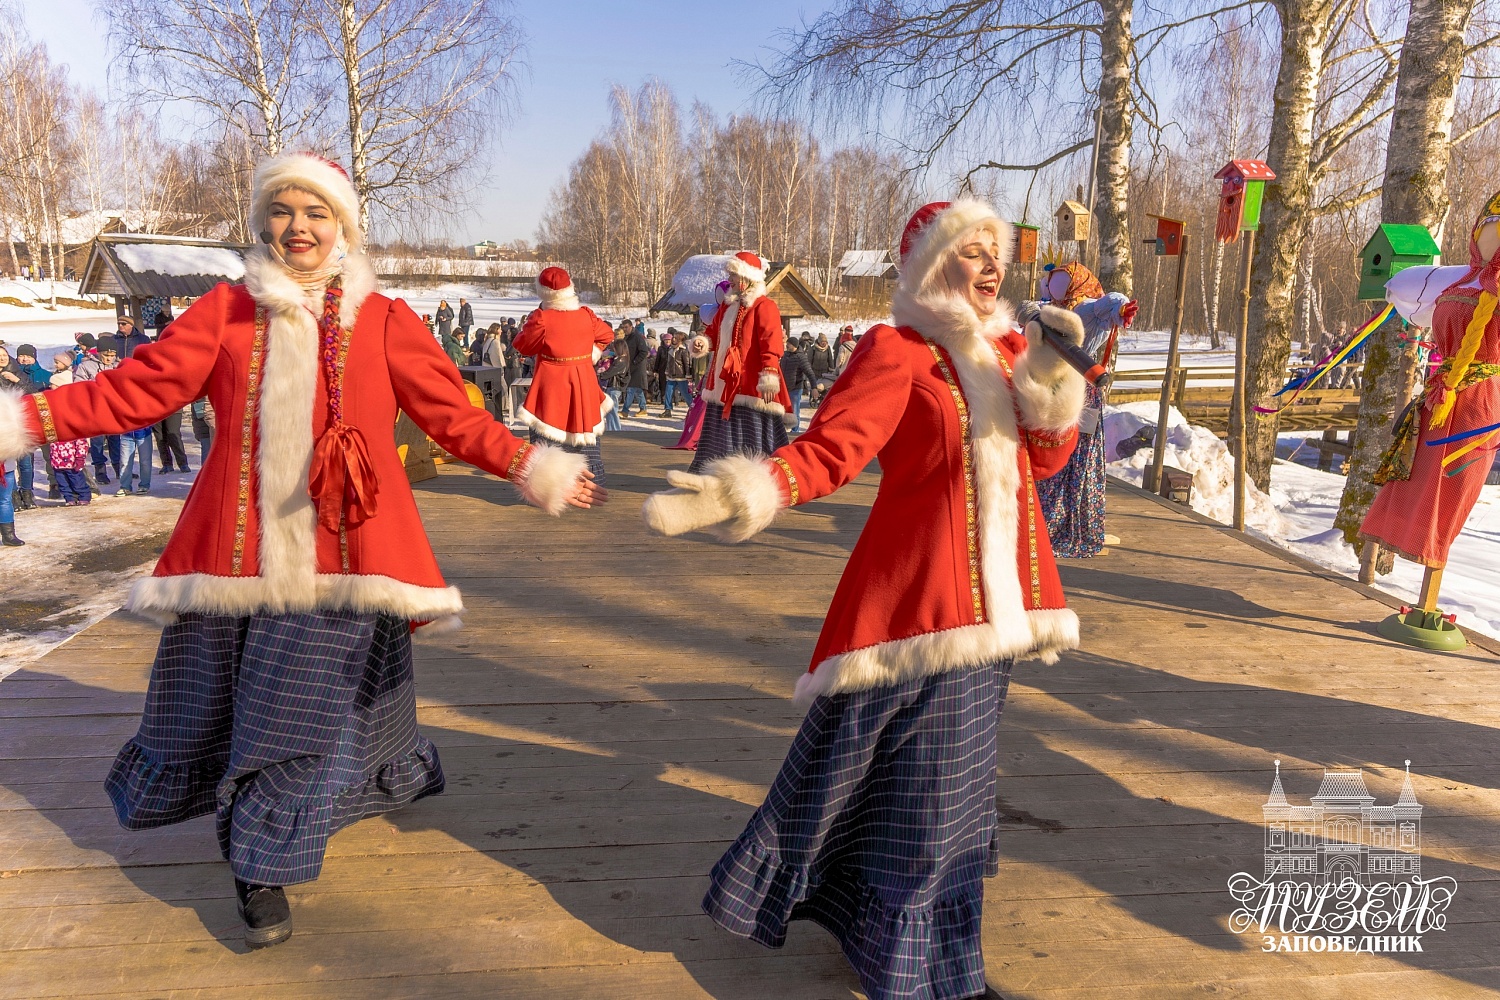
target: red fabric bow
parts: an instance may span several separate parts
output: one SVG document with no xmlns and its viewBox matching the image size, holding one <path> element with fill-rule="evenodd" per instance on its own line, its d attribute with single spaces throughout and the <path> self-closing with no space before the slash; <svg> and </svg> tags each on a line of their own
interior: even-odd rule
<svg viewBox="0 0 1500 1000">
<path fill-rule="evenodd" d="M 318 507 L 319 524 L 331 532 L 339 532 L 341 517 L 347 512 L 347 524 L 356 526 L 376 514 L 378 486 L 364 437 L 357 428 L 338 422 L 328 429 L 316 445 L 309 480 L 309 494 Z"/>
</svg>

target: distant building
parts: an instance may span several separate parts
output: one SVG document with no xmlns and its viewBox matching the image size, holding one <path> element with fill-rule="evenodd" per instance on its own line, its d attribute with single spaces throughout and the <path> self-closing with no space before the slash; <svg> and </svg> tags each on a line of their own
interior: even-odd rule
<svg viewBox="0 0 1500 1000">
<path fill-rule="evenodd" d="M 498 244 L 493 241 L 488 240 L 475 244 L 471 247 L 473 257 L 477 259 L 498 259 L 500 255 L 500 248 Z"/>
<path fill-rule="evenodd" d="M 1325 770 L 1322 784 L 1307 806 L 1291 806 L 1283 792 L 1278 760 L 1271 794 L 1263 807 L 1265 826 L 1265 877 L 1336 884 L 1351 880 L 1364 884 L 1374 881 L 1404 881 L 1421 875 L 1421 806 L 1415 796 L 1408 771 L 1400 793 L 1394 805 L 1377 806 L 1365 786 L 1361 770 Z"/>
<path fill-rule="evenodd" d="M 841 284 L 853 288 L 895 282 L 897 275 L 897 268 L 890 250 L 849 250 L 844 253 L 838 265 Z"/>
</svg>

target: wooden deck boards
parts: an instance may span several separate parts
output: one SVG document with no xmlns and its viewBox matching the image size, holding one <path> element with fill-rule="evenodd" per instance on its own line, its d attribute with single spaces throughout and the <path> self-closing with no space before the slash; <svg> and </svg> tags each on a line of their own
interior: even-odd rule
<svg viewBox="0 0 1500 1000">
<path fill-rule="evenodd" d="M 292 891 L 297 932 L 288 946 L 247 954 L 209 818 L 142 834 L 118 829 L 99 783 L 136 724 L 158 631 L 117 614 L 0 684 L 0 997 L 531 998 L 853 998 L 858 985 L 826 933 L 798 924 L 784 950 L 772 952 L 722 933 L 697 911 L 706 872 L 764 794 L 800 718 L 787 700 L 878 482 L 873 475 L 782 520 L 746 547 L 648 537 L 638 520 L 639 499 L 686 457 L 645 436 L 612 436 L 605 447 L 615 501 L 606 509 L 553 521 L 521 506 L 508 486 L 459 466 L 418 487 L 419 503 L 446 573 L 466 593 L 466 630 L 417 642 L 419 721 L 443 752 L 448 793 L 357 825 L 334 838 L 322 879 Z M 1475 997 L 1500 993 L 1500 759 L 1495 656 L 1481 648 L 1446 657 L 1391 646 L 1373 632 L 1387 609 L 1363 595 L 1132 491 L 1111 490 L 1111 530 L 1124 540 L 1107 558 L 1063 564 L 1064 581 L 1084 623 L 1085 647 L 1054 666 L 1018 666 L 1001 733 L 1004 868 L 988 888 L 984 938 L 992 982 L 1009 998 L 1312 997 Z M 1407 757 L 1423 811 L 1424 873 L 1459 880 L 1448 929 L 1425 936 L 1423 953 L 1391 955 L 1266 955 L 1227 928 L 1229 874 L 1261 866 L 1261 810 L 1278 756 L 1289 798 L 1305 803 L 1327 765 L 1361 766 L 1378 803 L 1393 802 Z"/>
</svg>

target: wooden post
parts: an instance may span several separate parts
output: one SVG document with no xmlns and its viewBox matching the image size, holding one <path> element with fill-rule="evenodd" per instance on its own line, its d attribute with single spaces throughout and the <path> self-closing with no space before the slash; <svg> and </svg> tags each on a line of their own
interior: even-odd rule
<svg viewBox="0 0 1500 1000">
<path fill-rule="evenodd" d="M 1420 611 L 1436 612 L 1438 595 L 1444 570 L 1442 568 L 1426 567 L 1418 599 Z"/>
<path fill-rule="evenodd" d="M 1026 294 L 1026 299 L 1040 299 L 1039 290 L 1037 284 L 1038 262 L 1037 260 L 1030 261 L 1029 270 L 1028 286 Z"/>
<path fill-rule="evenodd" d="M 1233 523 L 1234 530 L 1243 531 L 1245 527 L 1245 465 L 1249 415 L 1246 402 L 1246 344 L 1250 296 L 1250 281 L 1256 235 L 1256 230 L 1247 230 L 1243 251 L 1244 259 L 1241 280 L 1242 316 L 1235 349 L 1235 380 L 1231 423 L 1234 465 Z"/>
<path fill-rule="evenodd" d="M 1185 233 L 1181 239 L 1177 264 L 1173 320 L 1170 334 L 1168 354 L 1164 372 L 1152 461 L 1146 481 L 1146 488 L 1152 492 L 1159 492 L 1169 418 L 1171 389 L 1176 378 L 1176 371 L 1180 359 L 1179 348 L 1184 305 L 1184 292 L 1188 251 L 1188 237 Z"/>
</svg>

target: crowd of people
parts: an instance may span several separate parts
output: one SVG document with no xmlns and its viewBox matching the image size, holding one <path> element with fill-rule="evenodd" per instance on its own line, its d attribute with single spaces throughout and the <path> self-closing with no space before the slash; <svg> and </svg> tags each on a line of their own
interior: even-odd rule
<svg viewBox="0 0 1500 1000">
<path fill-rule="evenodd" d="M 209 451 L 214 433 L 214 414 L 206 396 L 150 425 L 127 432 L 52 442 L 6 466 L 0 494 L 0 543 L 11 547 L 25 544 L 15 528 L 15 512 L 36 509 L 48 500 L 62 506 L 86 506 L 99 496 L 143 496 L 151 493 L 153 476 L 193 472 L 183 434 L 187 427 L 195 442 L 199 466 Z M 90 382 L 132 356 L 141 345 L 155 342 L 174 319 L 170 304 L 162 302 L 153 311 L 154 337 L 130 315 L 119 315 L 114 334 L 76 333 L 74 346 L 45 352 L 45 365 L 36 347 L 28 343 L 10 347 L 0 341 L 0 387 L 29 394 L 78 382 Z M 44 478 L 45 489 L 37 489 Z"/>
</svg>

